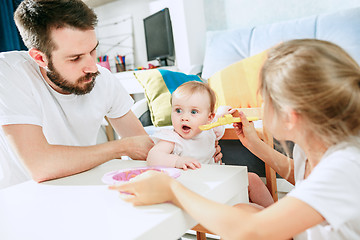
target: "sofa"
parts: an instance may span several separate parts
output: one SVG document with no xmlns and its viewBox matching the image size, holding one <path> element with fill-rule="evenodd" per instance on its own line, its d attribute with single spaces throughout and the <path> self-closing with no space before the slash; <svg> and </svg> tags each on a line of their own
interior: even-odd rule
<svg viewBox="0 0 360 240">
<path fill-rule="evenodd" d="M 226 68 L 230 65 L 251 57 L 281 42 L 293 39 L 312 38 L 330 41 L 342 47 L 360 64 L 360 7 L 340 11 L 332 13 L 321 14 L 313 16 L 265 25 L 238 29 L 219 31 L 212 31 L 207 33 L 207 39 L 205 51 L 205 55 L 201 77 L 206 80 L 210 79 L 216 73 Z M 250 172 L 255 172 L 261 176 L 265 176 L 264 163 L 251 153 L 236 140 L 220 140 L 223 156 L 224 164 L 247 165 Z M 149 134 L 152 134 L 155 130 L 150 119 L 146 101 L 143 100 L 135 104 L 133 109 L 142 122 Z"/>
</svg>

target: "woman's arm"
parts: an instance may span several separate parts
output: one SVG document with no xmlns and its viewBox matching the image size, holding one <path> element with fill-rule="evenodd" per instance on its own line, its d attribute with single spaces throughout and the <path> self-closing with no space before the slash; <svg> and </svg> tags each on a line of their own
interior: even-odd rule
<svg viewBox="0 0 360 240">
<path fill-rule="evenodd" d="M 259 158 L 266 163 L 272 168 L 282 177 L 292 184 L 295 185 L 294 173 L 294 163 L 293 159 L 290 158 L 272 148 L 264 142 L 260 140 L 260 142 L 249 149 L 251 152 Z"/>
<path fill-rule="evenodd" d="M 177 155 L 173 154 L 172 154 L 175 144 L 174 142 L 164 141 L 165 140 L 161 140 L 149 151 L 148 155 L 147 160 L 148 165 L 153 166 L 161 166 L 181 168 L 185 170 L 189 169 L 187 168 L 194 169 L 199 168 L 201 167 L 200 163 L 196 160 L 192 158 L 186 157 L 181 157 Z"/>
<path fill-rule="evenodd" d="M 149 171 L 133 179 L 132 183 L 128 183 L 118 186 L 111 186 L 110 189 L 117 190 L 133 194 L 134 195 L 124 195 L 123 199 L 136 205 L 147 205 L 160 203 L 170 201 L 187 212 L 202 225 L 216 234 L 220 235 L 224 239 L 288 239 L 312 226 L 323 222 L 324 218 L 315 210 L 305 203 L 297 199 L 290 197 L 286 197 L 269 207 L 261 211 L 257 211 L 245 204 L 241 207 L 233 207 L 215 202 L 207 199 L 191 191 L 175 180 L 165 174 Z"/>
<path fill-rule="evenodd" d="M 240 112 L 241 123 L 234 123 L 234 128 L 237 135 L 242 144 L 247 148 L 255 155 L 270 166 L 272 168 L 281 176 L 288 181 L 293 184 L 295 184 L 294 175 L 294 163 L 292 159 L 280 153 L 271 147 L 261 140 L 257 134 L 253 123 L 248 121 L 244 113 Z"/>
</svg>

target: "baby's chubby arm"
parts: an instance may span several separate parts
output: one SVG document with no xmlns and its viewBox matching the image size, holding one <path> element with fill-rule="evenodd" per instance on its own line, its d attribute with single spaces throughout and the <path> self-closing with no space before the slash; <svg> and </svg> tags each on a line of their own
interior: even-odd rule
<svg viewBox="0 0 360 240">
<path fill-rule="evenodd" d="M 200 168 L 202 166 L 201 165 L 196 159 L 188 157 L 183 157 L 173 154 L 172 153 L 174 149 L 175 143 L 167 141 L 161 140 L 151 148 L 147 157 L 147 164 L 150 166 L 157 166 L 174 167 L 186 170 L 189 168 L 192 169 Z"/>
</svg>

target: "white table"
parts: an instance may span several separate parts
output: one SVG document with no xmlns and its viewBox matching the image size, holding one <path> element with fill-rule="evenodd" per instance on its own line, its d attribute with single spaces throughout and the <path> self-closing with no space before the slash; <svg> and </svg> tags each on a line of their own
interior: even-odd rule
<svg viewBox="0 0 360 240">
<path fill-rule="evenodd" d="M 101 177 L 107 172 L 120 169 L 145 166 L 145 162 L 129 160 L 113 160 L 89 171 L 72 176 L 46 182 L 40 184 L 30 181 L 0 190 L 0 240 L 13 240 L 24 239 L 31 240 L 64 239 L 98 240 L 103 239 L 110 240 L 115 239 L 120 240 L 135 239 L 148 240 L 160 239 L 169 240 L 179 238 L 189 229 L 196 225 L 196 221 L 183 211 L 171 204 L 167 203 L 150 206 L 134 207 L 120 199 L 118 192 L 109 190 L 101 181 Z M 240 202 L 248 202 L 247 184 L 248 184 L 246 167 L 235 166 L 203 165 L 202 169 L 183 171 L 178 180 L 192 190 L 206 197 L 222 203 L 234 204 Z"/>
</svg>

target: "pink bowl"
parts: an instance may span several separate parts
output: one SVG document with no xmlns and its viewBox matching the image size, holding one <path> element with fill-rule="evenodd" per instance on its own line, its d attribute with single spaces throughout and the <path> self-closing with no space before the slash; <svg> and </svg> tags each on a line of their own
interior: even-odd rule
<svg viewBox="0 0 360 240">
<path fill-rule="evenodd" d="M 132 178 L 135 177 L 140 174 L 145 172 L 151 170 L 157 171 L 165 173 L 174 178 L 175 178 L 179 177 L 181 173 L 180 169 L 174 168 L 156 167 L 152 167 L 147 167 L 131 168 L 118 170 L 106 173 L 102 178 L 102 181 L 106 184 L 112 185 L 121 182 L 128 181 Z"/>
</svg>

